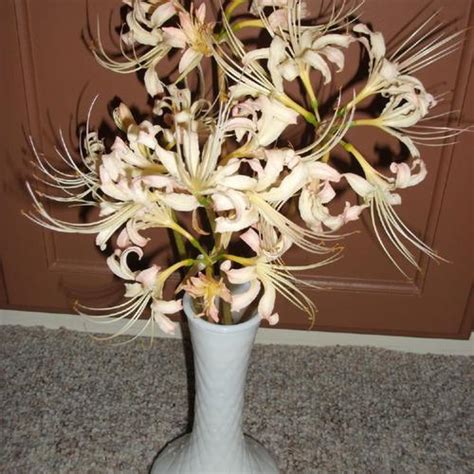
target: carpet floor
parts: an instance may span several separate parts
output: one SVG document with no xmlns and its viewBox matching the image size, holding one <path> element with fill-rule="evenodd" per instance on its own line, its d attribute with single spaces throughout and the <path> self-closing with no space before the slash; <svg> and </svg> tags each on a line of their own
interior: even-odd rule
<svg viewBox="0 0 474 474">
<path fill-rule="evenodd" d="M 334 347 L 320 348 L 258 345 L 254 348 L 248 375 L 244 427 L 245 432 L 260 440 L 277 457 L 282 473 L 348 472 L 373 473 L 409 472 L 424 473 L 474 473 L 474 401 L 472 391 L 474 376 L 474 358 L 460 356 L 418 355 L 364 347 Z M 1 386 L 0 403 L 1 434 L 0 469 L 2 473 L 146 473 L 159 449 L 189 428 L 189 407 L 188 380 L 193 376 L 187 373 L 188 350 L 181 340 L 156 340 L 150 350 L 147 338 L 117 348 L 98 344 L 85 333 L 3 325 L 0 329 Z"/>
</svg>

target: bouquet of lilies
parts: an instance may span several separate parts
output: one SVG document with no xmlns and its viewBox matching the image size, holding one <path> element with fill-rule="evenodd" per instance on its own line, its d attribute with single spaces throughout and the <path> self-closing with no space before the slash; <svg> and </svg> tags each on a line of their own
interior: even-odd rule
<svg viewBox="0 0 474 474">
<path fill-rule="evenodd" d="M 150 308 L 149 316 L 142 330 L 157 325 L 168 334 L 177 326 L 168 316 L 181 311 L 183 291 L 193 297 L 198 315 L 217 324 L 233 324 L 232 313 L 258 302 L 258 315 L 273 325 L 280 319 L 274 308 L 277 292 L 315 319 L 316 306 L 299 288 L 310 284 L 293 273 L 326 265 L 341 257 L 340 229 L 367 211 L 377 239 L 390 260 L 403 272 L 395 252 L 416 267 L 415 249 L 435 259 L 441 258 L 408 229 L 394 210 L 402 201 L 397 191 L 422 183 L 427 173 L 418 145 L 441 145 L 461 131 L 422 123 L 438 101 L 413 74 L 455 50 L 460 45 L 460 33 L 448 36 L 430 17 L 389 55 L 382 34 L 372 30 L 358 18 L 359 5 L 334 7 L 315 18 L 310 15 L 305 0 L 253 0 L 243 13 L 247 0 L 234 0 L 221 10 L 217 21 L 210 21 L 205 3 L 188 5 L 178 0 L 123 0 L 129 10 L 121 34 L 121 57 L 106 52 L 99 35 L 92 50 L 100 65 L 122 74 L 144 70 L 143 83 L 154 104 L 151 119 L 138 122 L 123 102 L 112 113 L 118 132 L 109 150 L 96 132 L 89 129 L 90 111 L 79 163 L 65 150 L 59 154 L 71 169 L 63 172 L 35 151 L 42 180 L 63 191 L 61 197 L 31 191 L 36 209 L 28 216 L 43 227 L 62 232 L 96 234 L 96 244 L 104 251 L 114 235 L 115 250 L 107 259 L 108 268 L 125 283 L 125 303 L 102 309 L 77 306 L 80 312 L 105 321 L 120 319 L 124 323 L 117 335 L 126 331 Z M 409 162 L 393 162 L 384 175 L 346 137 L 361 127 L 375 127 L 397 138 L 410 152 Z M 333 103 L 321 107 L 318 97 L 344 67 L 347 51 L 356 46 L 369 66 L 364 83 L 346 98 L 336 93 Z M 131 270 L 128 259 L 131 253 L 141 258 L 148 242 L 147 229 L 166 228 L 174 239 L 177 258 L 167 269 L 153 265 L 140 271 Z M 39 196 L 74 205 L 98 206 L 101 217 L 94 222 L 70 223 L 53 217 L 40 201 Z M 346 150 L 359 165 L 361 174 L 338 172 L 331 157 L 336 148 Z M 293 245 L 315 255 L 315 262 L 302 266 L 285 265 L 282 257 Z M 346 202 L 342 209 L 333 209 L 332 202 L 341 183 L 357 195 L 357 204 Z M 385 106 L 373 117 L 360 111 L 360 104 L 381 97 Z M 164 289 L 174 273 L 181 275 L 173 299 L 164 299 Z M 284 138 L 288 128 L 305 126 L 304 142 Z M 215 70 L 214 95 L 206 93 L 207 65 Z M 175 70 L 163 78 L 160 63 L 178 57 Z M 258 47 L 240 38 L 243 30 L 258 32 Z M 298 99 L 289 90 L 298 83 L 303 93 Z M 231 288 L 245 282 L 245 291 L 233 294 Z"/>
</svg>

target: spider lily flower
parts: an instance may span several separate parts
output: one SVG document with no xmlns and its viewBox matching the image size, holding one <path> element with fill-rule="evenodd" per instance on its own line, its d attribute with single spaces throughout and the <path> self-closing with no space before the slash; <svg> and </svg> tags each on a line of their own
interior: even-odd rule
<svg viewBox="0 0 474 474">
<path fill-rule="evenodd" d="M 276 141 L 284 130 L 289 126 L 297 123 L 298 113 L 282 104 L 276 99 L 261 95 L 256 99 L 248 99 L 243 102 L 236 104 L 232 109 L 232 117 L 249 117 L 252 124 L 249 126 L 248 121 L 236 124 L 235 131 L 237 137 L 241 136 L 248 131 L 249 138 L 251 142 L 247 148 L 265 147 Z"/>
<path fill-rule="evenodd" d="M 323 225 L 332 231 L 338 230 L 347 223 L 358 219 L 360 214 L 367 205 L 360 206 L 356 205 L 352 206 L 347 201 L 341 214 L 335 216 L 331 215 L 326 205 L 337 195 L 330 183 L 340 181 L 341 177 L 339 173 L 326 163 L 315 162 L 310 169 L 311 180 L 305 185 L 301 192 L 298 203 L 299 211 L 302 218 L 309 228 L 319 233 L 324 233 Z"/>
<path fill-rule="evenodd" d="M 60 138 L 63 151 L 56 147 L 56 153 L 69 169 L 66 171 L 60 170 L 41 154 L 38 151 L 32 139 L 30 139 L 31 148 L 36 160 L 33 164 L 41 174 L 40 176 L 35 175 L 36 179 L 45 184 L 50 188 L 61 190 L 64 195 L 56 195 L 41 193 L 36 194 L 53 201 L 69 203 L 73 205 L 94 205 L 96 201 L 91 201 L 90 198 L 98 197 L 97 194 L 100 184 L 99 177 L 96 170 L 96 163 L 101 160 L 105 148 L 102 141 L 98 137 L 96 132 L 87 132 L 84 141 L 85 155 L 81 147 L 81 163 L 77 164 L 67 148 L 62 132 L 60 130 Z"/>
<path fill-rule="evenodd" d="M 213 56 L 219 66 L 226 75 L 235 81 L 236 85 L 230 87 L 229 91 L 232 97 L 237 98 L 245 95 L 249 95 L 253 96 L 258 94 L 271 95 L 275 89 L 267 73 L 259 64 L 253 63 L 250 64 L 244 69 L 240 63 L 246 52 L 245 47 L 241 40 L 237 38 L 225 14 L 222 19 L 225 33 L 225 43 L 229 46 L 230 52 L 226 51 L 219 43 L 213 45 Z"/>
<path fill-rule="evenodd" d="M 438 31 L 438 25 L 425 32 L 425 28 L 434 17 L 433 15 L 411 34 L 389 58 L 386 57 L 386 46 L 382 34 L 378 32 L 373 32 L 364 24 L 358 24 L 353 27 L 353 31 L 360 34 L 359 40 L 369 54 L 369 77 L 364 87 L 348 107 L 353 107 L 367 97 L 380 93 L 387 96 L 392 96 L 398 93 L 405 93 L 409 90 L 418 95 L 423 96 L 426 92 L 420 82 L 411 76 L 415 72 L 450 54 L 458 48 L 461 42 L 458 38 L 463 32 L 458 32 L 447 36 L 443 33 L 437 35 Z"/>
<path fill-rule="evenodd" d="M 353 154 L 361 165 L 366 178 L 348 172 L 343 175 L 351 187 L 363 200 L 364 205 L 370 208 L 371 220 L 377 239 L 387 256 L 402 274 L 406 275 L 397 262 L 383 240 L 381 232 L 382 231 L 392 244 L 410 264 L 419 269 L 414 256 L 408 248 L 407 243 L 411 245 L 435 260 L 442 260 L 439 256 L 413 233 L 408 228 L 394 211 L 392 206 L 401 204 L 401 196 L 394 192 L 398 187 L 403 188 L 416 185 L 422 181 L 426 175 L 426 168 L 421 160 L 415 160 L 410 168 L 407 164 L 392 164 L 391 171 L 397 174 L 395 178 L 387 177 L 376 171 L 352 145 L 345 145 L 346 150 Z"/>
<path fill-rule="evenodd" d="M 164 333 L 173 334 L 177 325 L 169 319 L 168 315 L 178 312 L 182 309 L 182 300 L 162 300 L 162 294 L 163 286 L 168 276 L 169 271 L 161 272 L 161 268 L 155 265 L 141 271 L 131 271 L 126 260 L 131 253 L 137 254 L 140 260 L 143 256 L 142 248 L 130 247 L 123 251 L 117 250 L 106 260 L 111 271 L 117 276 L 125 281 L 125 294 L 126 302 L 114 306 L 102 308 L 94 308 L 82 305 L 76 305 L 79 310 L 79 314 L 96 323 L 107 324 L 116 323 L 121 320 L 124 324 L 117 332 L 110 336 L 100 337 L 101 340 L 109 340 L 126 333 L 139 319 L 143 314 L 146 308 L 151 305 L 151 316 L 140 331 L 130 340 L 140 336 L 151 324 L 152 334 L 155 323 Z"/>
<path fill-rule="evenodd" d="M 191 4 L 190 12 L 184 11 L 179 12 L 180 27 L 163 27 L 163 38 L 166 43 L 172 47 L 185 50 L 180 60 L 178 68 L 180 73 L 180 77 L 184 77 L 199 64 L 204 56 L 211 56 L 213 38 L 212 34 L 213 24 L 206 21 L 206 6 L 203 2 L 194 12 L 194 5 Z"/>
<path fill-rule="evenodd" d="M 339 48 L 347 48 L 354 39 L 349 35 L 332 33 L 326 33 L 319 27 L 302 27 L 300 13 L 299 2 L 294 2 L 294 6 L 287 9 L 288 19 L 287 32 L 282 28 L 273 30 L 267 21 L 267 25 L 273 38 L 269 47 L 254 50 L 246 54 L 243 58 L 244 64 L 258 60 L 265 59 L 274 85 L 279 92 L 283 92 L 283 80 L 292 81 L 300 75 L 307 84 L 309 80 L 309 69 L 313 68 L 321 73 L 325 84 L 330 83 L 332 75 L 328 62 L 336 65 L 340 72 L 344 66 L 344 55 Z"/>
<path fill-rule="evenodd" d="M 97 28 L 98 38 L 91 50 L 99 64 L 108 69 L 123 74 L 132 73 L 145 68 L 145 86 L 148 93 L 153 96 L 163 92 L 163 86 L 156 71 L 156 65 L 171 51 L 172 46 L 165 42 L 162 26 L 177 13 L 177 2 L 173 1 L 162 2 L 131 1 L 127 0 L 123 2 L 131 8 L 126 17 L 126 21 L 129 32 L 121 32 L 120 39 L 122 44 L 133 48 L 132 53 L 127 53 L 121 43 L 121 52 L 124 59 L 119 61 L 111 57 L 105 50 L 102 43 L 99 24 Z M 136 47 L 145 49 L 139 52 Z"/>
<path fill-rule="evenodd" d="M 296 279 L 290 271 L 300 271 L 317 268 L 332 261 L 338 257 L 331 257 L 321 262 L 304 266 L 286 266 L 282 264 L 280 258 L 293 243 L 285 236 L 278 237 L 274 229 L 267 228 L 260 237 L 253 228 L 240 236 L 252 249 L 256 253 L 256 257 L 252 259 L 243 259 L 229 255 L 224 256 L 230 259 L 221 263 L 221 269 L 226 275 L 230 283 L 235 284 L 249 283 L 249 287 L 246 291 L 238 295 L 232 295 L 231 309 L 237 311 L 251 304 L 263 288 L 263 293 L 258 304 L 258 314 L 272 325 L 277 324 L 279 319 L 278 313 L 273 313 L 277 292 L 300 309 L 308 314 L 310 321 L 314 323 L 316 308 L 313 302 L 297 287 L 298 283 L 308 286 L 313 286 L 310 283 Z M 232 268 L 232 260 L 243 265 L 241 268 Z"/>
<path fill-rule="evenodd" d="M 202 309 L 196 316 L 200 317 L 204 315 L 217 323 L 219 322 L 219 311 L 217 304 L 220 298 L 227 303 L 231 303 L 231 295 L 230 290 L 226 287 L 222 278 L 218 280 L 212 277 L 199 273 L 197 277 L 190 277 L 187 283 L 180 287 L 194 299 L 198 299 Z"/>
<path fill-rule="evenodd" d="M 430 108 L 436 105 L 436 101 L 431 95 L 426 93 L 421 90 L 417 90 L 415 86 L 412 90 L 407 93 L 401 93 L 391 98 L 380 116 L 376 118 L 354 120 L 351 125 L 354 126 L 363 126 L 367 125 L 377 127 L 389 134 L 395 137 L 406 146 L 413 158 L 419 158 L 420 154 L 417 145 L 430 146 L 445 146 L 447 139 L 455 137 L 465 130 L 450 127 L 418 125 L 428 113 Z"/>
<path fill-rule="evenodd" d="M 250 12 L 263 19 L 265 24 L 267 24 L 271 27 L 270 31 L 280 29 L 288 29 L 288 9 L 293 9 L 296 5 L 298 8 L 300 18 L 305 18 L 308 13 L 306 2 L 298 0 L 254 0 L 251 5 Z M 267 16 L 264 12 L 264 8 L 271 7 L 272 9 L 271 13 Z"/>
<path fill-rule="evenodd" d="M 101 160 L 105 150 L 104 144 L 96 132 L 90 132 L 90 119 L 93 107 L 97 99 L 97 95 L 93 100 L 88 111 L 84 140 L 81 133 L 80 160 L 79 164 L 72 156 L 67 147 L 62 131 L 58 131 L 62 150 L 57 147 L 55 149 L 57 155 L 67 167 L 67 171 L 59 169 L 48 160 L 44 155 L 39 153 L 33 141 L 30 136 L 31 149 L 36 160 L 33 164 L 42 175 L 34 177 L 52 189 L 62 190 L 63 195 L 53 195 L 42 193 L 37 194 L 50 200 L 69 203 L 77 206 L 94 205 L 100 197 L 97 192 L 100 185 L 100 181 L 97 171 L 97 165 Z"/>
<path fill-rule="evenodd" d="M 207 197 L 219 187 L 223 187 L 238 190 L 247 189 L 253 185 L 254 180 L 247 176 L 239 174 L 240 162 L 234 159 L 223 165 L 218 165 L 221 157 L 224 140 L 240 124 L 229 118 L 230 103 L 221 107 L 215 123 L 207 129 L 207 140 L 201 147 L 198 131 L 193 128 L 191 117 L 184 118 L 180 116 L 180 110 L 175 108 L 175 125 L 176 151 L 168 150 L 158 145 L 155 150 L 155 154 L 179 187 L 186 190 L 198 199 Z"/>
</svg>

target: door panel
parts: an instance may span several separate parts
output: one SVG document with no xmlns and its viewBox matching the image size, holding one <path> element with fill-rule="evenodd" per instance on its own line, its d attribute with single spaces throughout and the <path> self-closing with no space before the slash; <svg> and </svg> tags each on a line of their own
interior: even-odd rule
<svg viewBox="0 0 474 474">
<path fill-rule="evenodd" d="M 86 45 L 88 19 L 101 18 L 104 38 L 110 38 L 108 24 L 120 25 L 119 1 L 87 2 L 83 0 L 8 0 L 1 4 L 2 44 L 7 45 L 1 52 L 1 94 L 8 114 L 2 114 L 1 237 L 0 306 L 11 308 L 71 312 L 72 302 L 78 299 L 92 305 L 111 304 L 121 296 L 121 285 L 108 273 L 104 256 L 95 248 L 93 236 L 55 234 L 39 228 L 20 215 L 21 209 L 28 209 L 31 205 L 23 183 L 33 175 L 27 137 L 32 135 L 38 148 L 50 156 L 61 143 L 60 128 L 69 149 L 75 154 L 78 141 L 76 130 L 84 121 L 93 96 L 99 94 L 92 116 L 92 123 L 105 133 L 114 128 L 108 112 L 112 98 L 119 98 L 137 110 L 148 111 L 146 95 L 139 79 L 133 75 L 116 75 L 97 66 Z M 345 258 L 329 267 L 308 274 L 304 277 L 319 286 L 320 290 L 308 290 L 320 310 L 315 329 L 357 332 L 466 338 L 472 329 L 468 303 L 472 280 L 472 156 L 474 148 L 473 133 L 466 133 L 455 147 L 422 149 L 430 173 L 423 184 L 402 194 L 404 204 L 398 211 L 412 230 L 451 262 L 439 265 L 419 256 L 420 271 L 408 268 L 409 280 L 391 266 L 363 220 L 347 227 L 353 234 L 345 239 Z M 454 31 L 474 24 L 470 0 L 435 1 L 426 9 L 426 2 L 407 0 L 390 1 L 390 15 L 386 15 L 386 1 L 370 0 L 365 3 L 363 16 L 395 43 L 405 36 L 407 23 L 414 24 L 444 6 L 438 18 Z M 474 122 L 474 84 L 472 35 L 471 31 L 461 48 L 449 57 L 421 72 L 419 76 L 431 91 L 452 91 L 438 111 L 458 109 L 461 115 L 450 122 L 464 127 Z M 385 136 L 367 130 L 358 132 L 353 141 L 376 163 L 388 152 L 396 155 L 402 152 L 399 145 Z M 306 329 L 309 323 L 304 316 L 283 300 L 278 302 L 282 328 Z M 172 256 L 166 233 L 161 231 L 153 235 L 155 243 L 149 254 L 157 263 L 166 264 Z M 308 263 L 308 255 L 292 249 L 287 260 L 296 263 Z M 78 210 L 53 207 L 57 216 L 75 220 Z M 346 65 L 343 80 L 355 74 L 356 57 Z M 350 165 L 349 157 L 339 151 L 341 164 Z M 341 207 L 347 198 L 342 189 L 338 200 Z M 107 39 L 106 45 L 113 46 L 113 39 Z"/>
</svg>

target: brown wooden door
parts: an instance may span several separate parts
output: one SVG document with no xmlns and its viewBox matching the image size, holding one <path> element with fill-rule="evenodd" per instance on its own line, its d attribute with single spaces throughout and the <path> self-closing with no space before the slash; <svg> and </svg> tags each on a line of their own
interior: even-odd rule
<svg viewBox="0 0 474 474">
<path fill-rule="evenodd" d="M 119 23 L 118 0 L 87 2 L 83 0 L 3 0 L 0 5 L 1 39 L 1 96 L 2 100 L 1 129 L 1 251 L 0 306 L 6 308 L 66 312 L 71 312 L 72 301 L 79 298 L 90 304 L 104 304 L 118 299 L 121 289 L 109 274 L 104 259 L 94 245 L 92 236 L 59 235 L 44 231 L 23 218 L 19 211 L 30 207 L 30 200 L 25 191 L 24 181 L 31 178 L 32 170 L 27 140 L 29 133 L 35 138 L 39 148 L 50 154 L 58 139 L 57 129 L 61 128 L 73 151 L 77 143 L 76 128 L 85 118 L 91 100 L 98 93 L 100 98 L 94 110 L 92 122 L 105 130 L 111 126 L 107 106 L 115 96 L 142 110 L 147 110 L 145 93 L 136 76 L 117 76 L 99 67 L 89 52 L 83 37 L 88 18 L 94 23 L 98 13 L 106 31 L 111 11 L 111 24 Z M 466 133 L 455 147 L 423 149 L 423 155 L 429 167 L 429 177 L 421 186 L 404 194 L 401 215 L 414 230 L 452 263 L 438 265 L 420 258 L 421 272 L 412 271 L 409 281 L 393 269 L 362 221 L 351 227 L 362 232 L 345 239 L 346 257 L 338 263 L 307 277 L 320 285 L 322 289 L 310 292 L 320 309 L 316 329 L 358 332 L 467 338 L 471 330 L 468 302 L 472 281 L 472 164 L 474 149 L 474 134 Z M 395 38 L 405 24 L 442 7 L 440 19 L 455 30 L 474 25 L 472 2 L 468 0 L 439 0 L 431 3 L 409 0 L 369 0 L 365 2 L 363 19 L 370 21 L 389 38 Z M 429 89 L 453 91 L 447 98 L 445 108 L 461 110 L 459 123 L 464 126 L 474 123 L 473 39 L 470 32 L 464 45 L 448 58 L 422 72 L 420 76 Z M 280 305 L 281 328 L 308 328 L 307 318 L 282 301 Z M 155 251 L 158 261 L 166 261 L 172 255 L 164 233 L 157 233 Z M 384 141 L 378 136 L 361 140 L 361 147 L 376 156 Z M 77 210 L 55 209 L 59 215 L 73 219 Z M 296 252 L 291 258 L 296 262 L 306 261 L 307 257 Z"/>
</svg>

